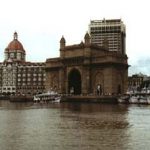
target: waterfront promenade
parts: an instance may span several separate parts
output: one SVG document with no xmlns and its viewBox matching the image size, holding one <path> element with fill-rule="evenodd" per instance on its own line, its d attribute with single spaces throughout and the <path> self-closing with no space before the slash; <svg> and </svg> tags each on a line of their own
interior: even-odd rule
<svg viewBox="0 0 150 150">
<path fill-rule="evenodd" d="M 80 102 L 95 103 L 118 103 L 117 98 L 117 96 L 115 95 L 61 95 L 61 99 L 60 102 Z M 33 101 L 33 97 L 29 96 L 4 96 L 6 97 L 1 97 L 0 99 L 2 100 L 7 99 L 5 100 L 10 100 L 12 102 L 29 102 Z"/>
</svg>

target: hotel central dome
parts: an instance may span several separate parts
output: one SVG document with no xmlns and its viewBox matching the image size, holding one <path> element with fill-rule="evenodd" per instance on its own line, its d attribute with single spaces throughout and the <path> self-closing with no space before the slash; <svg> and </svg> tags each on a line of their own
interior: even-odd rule
<svg viewBox="0 0 150 150">
<path fill-rule="evenodd" d="M 19 50 L 24 51 L 22 44 L 17 40 L 13 40 L 12 43 L 11 41 L 7 48 L 10 50 Z"/>
<path fill-rule="evenodd" d="M 10 42 L 5 50 L 5 60 L 11 59 L 17 61 L 25 61 L 25 51 L 23 47 L 23 46 L 19 40 L 18 42 L 18 35 L 16 31 L 14 34 L 14 37 L 13 41 Z"/>
</svg>

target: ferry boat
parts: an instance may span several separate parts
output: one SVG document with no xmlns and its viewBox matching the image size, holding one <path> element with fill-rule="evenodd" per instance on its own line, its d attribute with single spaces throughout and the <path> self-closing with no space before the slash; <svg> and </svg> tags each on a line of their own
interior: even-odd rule
<svg viewBox="0 0 150 150">
<path fill-rule="evenodd" d="M 58 92 L 51 91 L 49 92 L 35 95 L 33 99 L 34 102 L 48 102 L 49 101 L 60 102 L 61 98 L 60 94 L 56 93 Z"/>
</svg>

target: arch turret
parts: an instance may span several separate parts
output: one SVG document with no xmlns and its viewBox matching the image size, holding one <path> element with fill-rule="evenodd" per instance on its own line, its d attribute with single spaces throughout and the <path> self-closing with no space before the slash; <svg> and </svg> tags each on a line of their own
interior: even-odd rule
<svg viewBox="0 0 150 150">
<path fill-rule="evenodd" d="M 86 46 L 91 44 L 91 38 L 88 32 L 87 32 L 84 37 L 85 43 Z"/>
<path fill-rule="evenodd" d="M 63 35 L 60 41 L 60 49 L 64 49 L 66 45 L 66 42 L 64 37 Z"/>
</svg>

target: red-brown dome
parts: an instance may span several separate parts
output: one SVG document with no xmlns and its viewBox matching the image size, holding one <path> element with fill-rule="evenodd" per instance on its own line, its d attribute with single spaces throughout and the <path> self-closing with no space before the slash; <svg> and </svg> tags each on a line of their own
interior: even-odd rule
<svg viewBox="0 0 150 150">
<path fill-rule="evenodd" d="M 18 40 L 14 39 L 12 42 L 10 42 L 7 48 L 9 50 L 20 50 L 24 51 L 24 49 L 22 45 Z"/>
<path fill-rule="evenodd" d="M 25 52 L 25 51 L 22 44 L 20 44 L 22 43 L 18 41 L 18 36 L 16 32 L 14 33 L 14 37 L 13 41 L 12 41 L 9 43 L 7 48 L 5 49 L 10 51 L 13 50 L 17 50 Z"/>
</svg>

